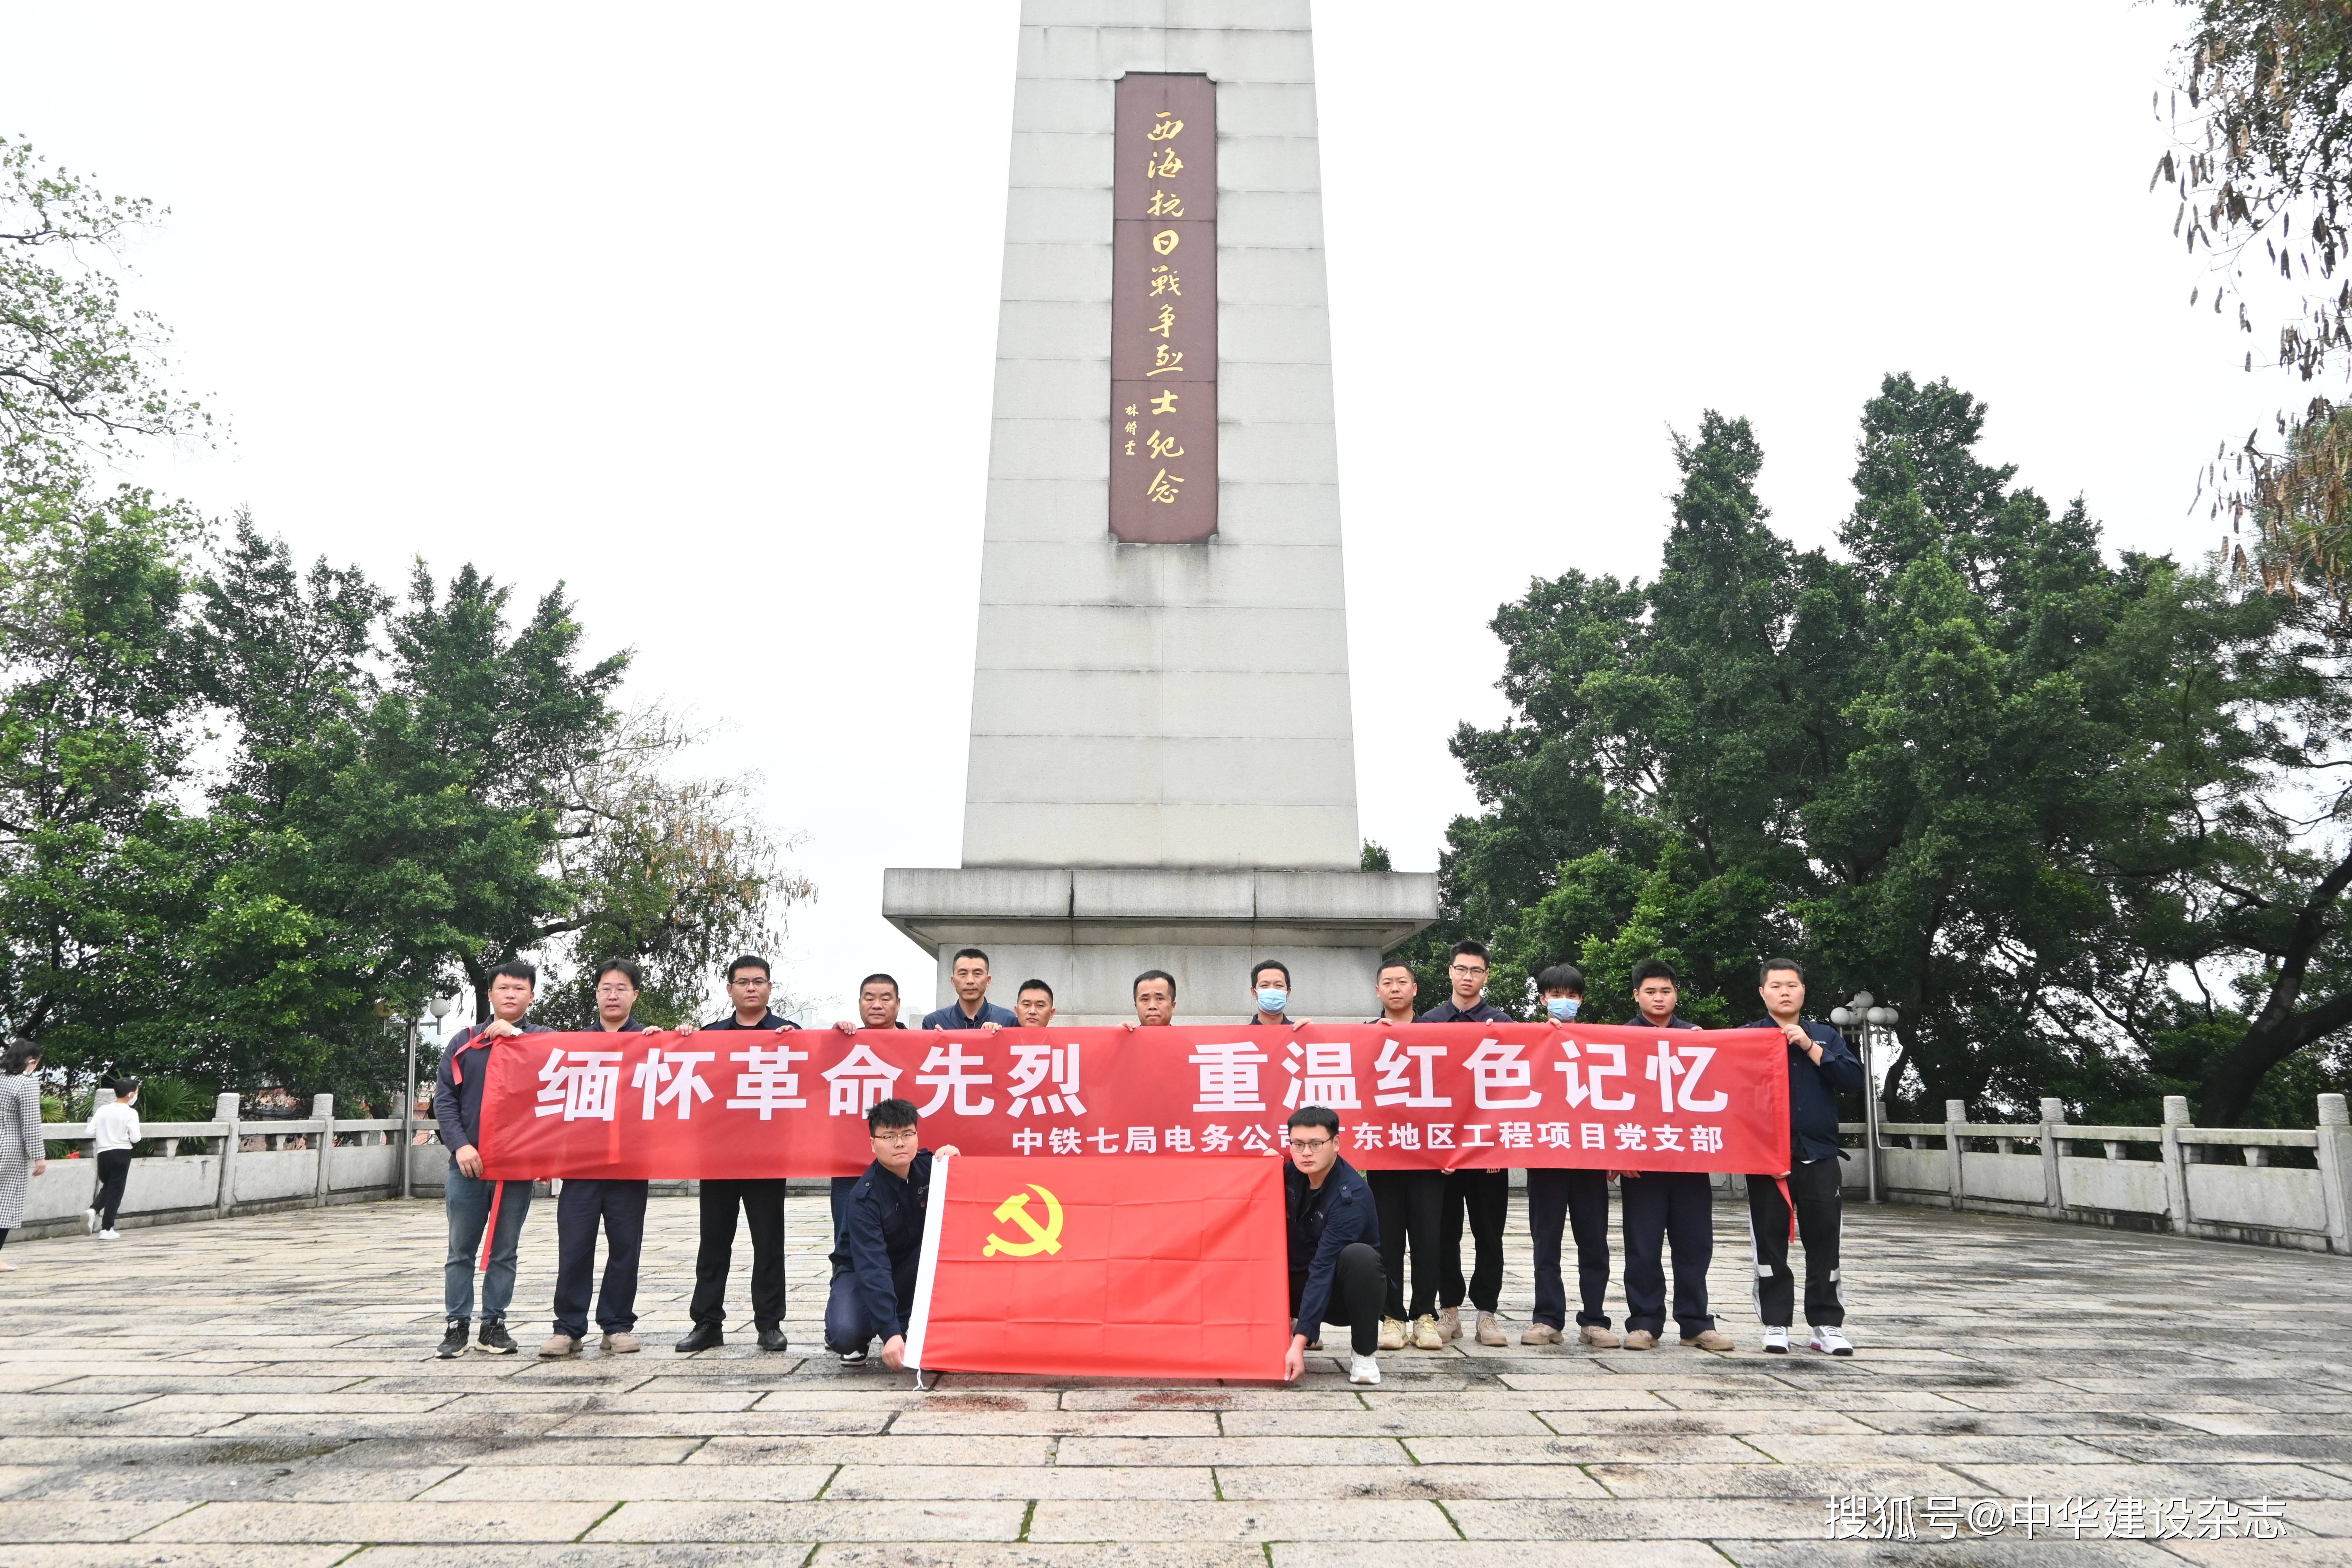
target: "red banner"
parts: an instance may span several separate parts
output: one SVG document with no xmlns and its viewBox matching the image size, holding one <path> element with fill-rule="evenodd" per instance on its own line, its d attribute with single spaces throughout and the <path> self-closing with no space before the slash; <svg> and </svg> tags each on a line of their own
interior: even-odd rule
<svg viewBox="0 0 2352 1568">
<path fill-rule="evenodd" d="M 863 1111 L 883 1097 L 910 1099 L 922 1114 L 925 1144 L 1050 1163 L 1075 1154 L 1280 1156 L 1288 1110 L 1303 1102 L 1330 1105 L 1342 1121 L 1342 1153 L 1359 1169 L 1554 1167 L 1779 1173 L 1789 1169 L 1788 1047 L 1778 1030 L 1673 1031 L 1612 1026 L 1445 1024 L 1389 1028 L 1376 1026 L 1097 1027 L 941 1032 L 806 1030 L 509 1036 L 490 1052 L 480 1127 L 487 1173 L 494 1177 L 742 1178 L 857 1174 L 872 1161 Z"/>
<path fill-rule="evenodd" d="M 1284 1189 L 1279 1168 L 1270 1163 L 1194 1157 L 1141 1161 L 1086 1155 L 1060 1162 L 964 1156 L 934 1162 L 915 1304 L 906 1337 L 908 1366 L 974 1372 L 1281 1381 L 1289 1332 Z"/>
</svg>

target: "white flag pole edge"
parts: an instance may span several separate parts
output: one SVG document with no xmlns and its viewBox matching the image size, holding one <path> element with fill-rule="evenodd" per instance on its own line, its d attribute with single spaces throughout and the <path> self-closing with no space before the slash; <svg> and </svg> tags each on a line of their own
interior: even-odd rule
<svg viewBox="0 0 2352 1568">
<path fill-rule="evenodd" d="M 919 1258 L 917 1287 L 903 1352 L 904 1363 L 909 1368 L 920 1372 L 933 1290 L 952 1155 L 937 1155 L 934 1159 Z"/>
</svg>

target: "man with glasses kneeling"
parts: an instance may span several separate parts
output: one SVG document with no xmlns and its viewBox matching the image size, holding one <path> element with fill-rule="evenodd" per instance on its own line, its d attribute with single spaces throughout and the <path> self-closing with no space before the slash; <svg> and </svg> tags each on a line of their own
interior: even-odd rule
<svg viewBox="0 0 2352 1568">
<path fill-rule="evenodd" d="M 934 1153 L 919 1147 L 918 1109 L 907 1100 L 887 1098 L 866 1111 L 875 1161 L 844 1198 L 841 1235 L 853 1266 L 834 1277 L 824 1319 L 825 1342 L 845 1365 L 864 1364 L 871 1340 L 883 1340 L 882 1361 L 893 1370 L 902 1369 L 906 1322 L 913 1304 Z M 958 1151 L 950 1145 L 937 1152 L 953 1156 Z"/>
<path fill-rule="evenodd" d="M 1374 1204 L 1365 1179 L 1337 1154 L 1339 1121 L 1330 1108 L 1306 1104 L 1292 1113 L 1288 1122 L 1290 1165 L 1285 1172 L 1291 1311 L 1295 1321 L 1286 1361 L 1286 1381 L 1296 1381 L 1304 1372 L 1306 1351 L 1318 1347 L 1324 1323 L 1348 1323 L 1352 1338 L 1349 1383 L 1373 1386 L 1381 1381 L 1374 1355 L 1387 1289 L 1379 1249 L 1380 1235 Z"/>
</svg>

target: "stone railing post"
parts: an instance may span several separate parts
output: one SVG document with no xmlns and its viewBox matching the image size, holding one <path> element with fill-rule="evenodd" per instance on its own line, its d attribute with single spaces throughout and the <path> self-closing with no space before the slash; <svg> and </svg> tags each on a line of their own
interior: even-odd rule
<svg viewBox="0 0 2352 1568">
<path fill-rule="evenodd" d="M 2185 1165 L 2189 1162 L 2178 1130 L 2191 1123 L 2185 1096 L 2166 1096 L 2163 1101 L 2163 1120 L 2161 1147 L 2167 1197 L 2167 1219 L 2173 1230 L 2187 1235 L 2190 1217 Z"/>
<path fill-rule="evenodd" d="M 330 1168 L 334 1144 L 333 1122 L 334 1097 L 331 1094 L 315 1094 L 312 1100 L 311 1115 L 322 1122 L 322 1129 L 318 1137 L 313 1201 L 313 1207 L 324 1207 L 331 1188 Z"/>
<path fill-rule="evenodd" d="M 2045 1188 L 2045 1211 L 2052 1219 L 2063 1219 L 2066 1208 L 2063 1186 L 2063 1135 L 2065 1113 L 2063 1100 L 2055 1097 L 2044 1097 L 2040 1100 L 2040 1145 Z"/>
<path fill-rule="evenodd" d="M 2352 1253 L 2352 1119 L 2347 1118 L 2347 1096 L 2339 1093 L 2319 1094 L 2317 1100 L 2317 1163 L 2321 1180 L 2330 1248 L 2339 1254 Z"/>
<path fill-rule="evenodd" d="M 213 1120 L 226 1124 L 223 1141 L 215 1212 L 217 1217 L 228 1217 L 235 1204 L 235 1174 L 241 1135 L 240 1125 L 240 1096 L 225 1092 L 216 1097 Z"/>
<path fill-rule="evenodd" d="M 1961 1127 L 1966 1123 L 1966 1106 L 1963 1100 L 1946 1100 L 1945 1105 L 1949 1205 L 1956 1212 L 1962 1207 L 1965 1195 Z"/>
</svg>

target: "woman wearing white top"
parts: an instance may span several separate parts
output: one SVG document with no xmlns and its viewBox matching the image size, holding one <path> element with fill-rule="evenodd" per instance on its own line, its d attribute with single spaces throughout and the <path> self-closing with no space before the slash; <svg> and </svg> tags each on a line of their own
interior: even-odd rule
<svg viewBox="0 0 2352 1568">
<path fill-rule="evenodd" d="M 45 1170 L 38 1077 L 40 1052 L 31 1042 L 19 1040 L 0 1055 L 0 1245 L 4 1245 L 8 1233 L 22 1223 L 29 1179 Z M 0 1257 L 0 1272 L 15 1268 L 13 1262 Z"/>
<path fill-rule="evenodd" d="M 116 1100 L 99 1109 L 90 1122 L 99 1187 L 93 1205 L 85 1214 L 85 1230 L 94 1232 L 102 1242 L 121 1239 L 114 1225 L 123 1198 L 133 1147 L 142 1136 L 134 1108 L 140 1087 L 137 1079 L 121 1079 L 115 1084 Z"/>
</svg>

